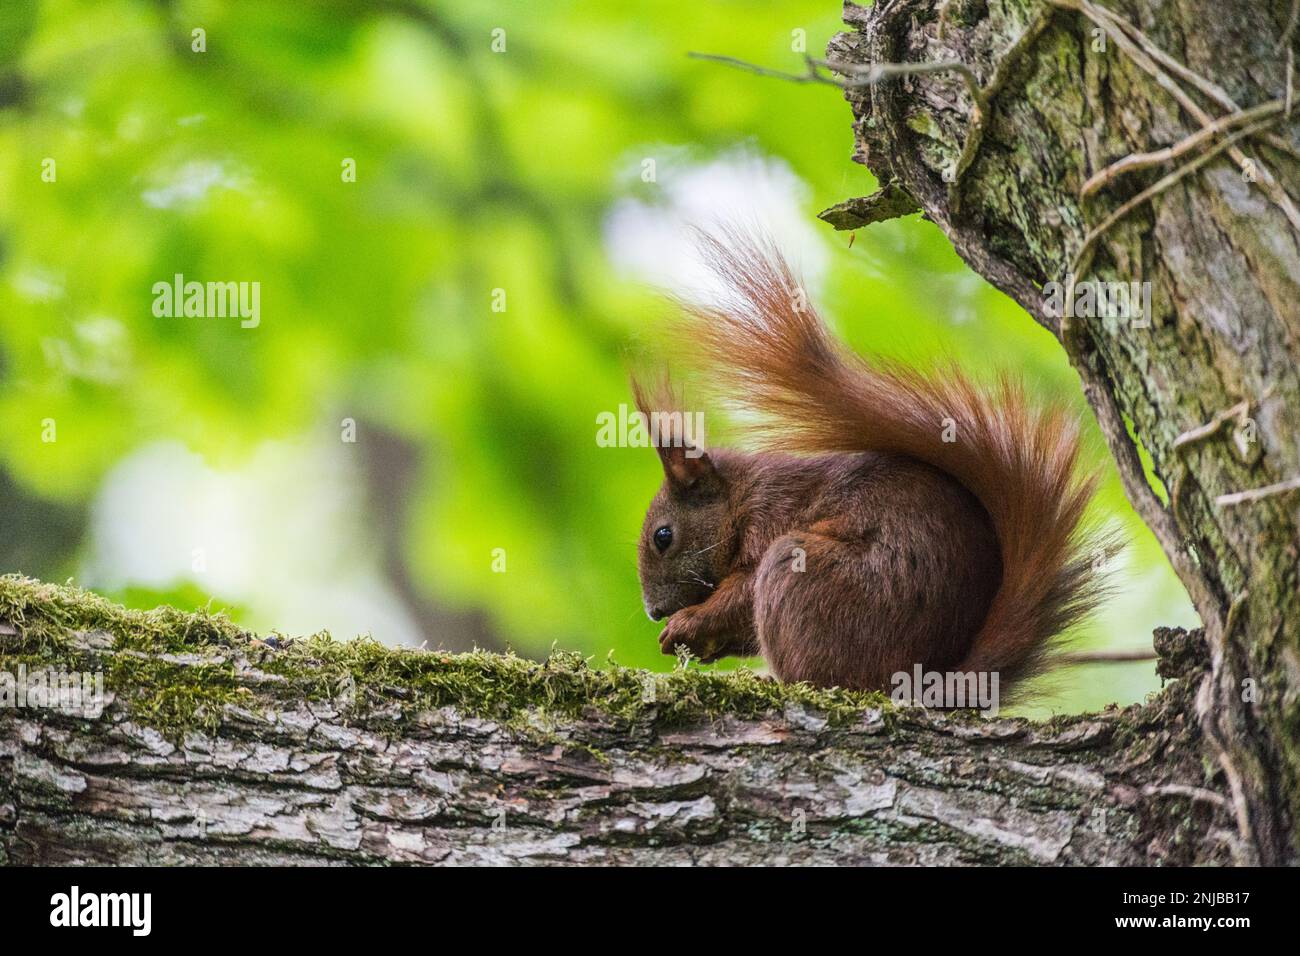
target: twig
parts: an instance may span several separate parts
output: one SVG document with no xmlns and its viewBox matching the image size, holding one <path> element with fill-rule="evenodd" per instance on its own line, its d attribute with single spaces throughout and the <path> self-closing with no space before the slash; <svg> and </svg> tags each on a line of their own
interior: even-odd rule
<svg viewBox="0 0 1300 956">
<path fill-rule="evenodd" d="M 1088 233 L 1075 257 L 1070 273 L 1076 276 L 1081 275 L 1079 267 L 1085 255 L 1090 253 L 1093 243 L 1111 227 L 1130 212 L 1200 168 L 1226 150 L 1230 150 L 1236 142 L 1250 136 L 1277 120 L 1276 116 L 1254 124 L 1233 134 L 1185 165 L 1178 168 L 1122 205 L 1108 216 L 1102 223 Z"/>
<path fill-rule="evenodd" d="M 1252 502 L 1300 489 L 1300 475 L 1268 486 L 1221 495 L 1215 498 L 1215 504 L 1219 506 L 1231 506 L 1239 504 Z"/>
<path fill-rule="evenodd" d="M 809 68 L 802 75 L 765 67 L 729 56 L 696 52 L 692 51 L 687 54 L 689 58 L 718 63 L 746 71 L 757 75 L 775 78 L 797 83 L 819 83 L 844 88 L 844 84 L 820 74 L 813 66 L 811 58 L 806 59 Z"/>
<path fill-rule="evenodd" d="M 950 72 L 957 73 L 963 80 L 971 97 L 977 114 L 982 112 L 984 96 L 975 73 L 968 65 L 959 61 L 940 61 L 920 63 L 887 63 L 859 64 L 827 59 L 809 62 L 847 75 L 862 76 L 862 82 L 850 82 L 844 85 L 851 87 L 873 85 L 881 80 L 898 76 Z"/>
<path fill-rule="evenodd" d="M 1279 52 L 1285 47 L 1290 49 L 1290 40 L 1300 19 L 1300 0 L 1293 0 L 1291 9 L 1287 23 L 1277 44 L 1274 50 Z"/>
<path fill-rule="evenodd" d="M 1214 121 L 1170 76 L 1162 64 L 1170 64 L 1169 69 L 1217 100 L 1232 102 L 1222 90 L 1162 52 L 1134 26 L 1122 17 L 1087 0 L 1046 0 L 1050 5 L 1080 13 L 1102 28 L 1131 59 L 1173 97 L 1183 109 L 1204 127 Z M 1228 153 L 1244 172 L 1255 169 L 1262 189 L 1286 217 L 1295 231 L 1300 232 L 1300 211 L 1266 166 L 1233 145 Z M 1147 50 L 1156 50 L 1159 62 Z M 1136 42 L 1130 34 L 1142 38 Z M 1217 95 L 1207 92 L 1217 90 Z"/>
<path fill-rule="evenodd" d="M 1236 104 L 1222 87 L 1188 67 L 1165 52 L 1131 21 L 1109 9 L 1095 5 L 1091 8 L 1122 30 L 1149 56 L 1158 64 L 1184 81 L 1189 83 L 1230 112 L 1237 112 L 1238 108 Z"/>
<path fill-rule="evenodd" d="M 1172 450 L 1176 453 L 1182 454 L 1185 449 L 1218 433 L 1224 423 L 1235 418 L 1239 424 L 1243 422 L 1250 410 L 1251 404 L 1249 400 L 1244 400 L 1228 409 L 1218 412 L 1209 422 L 1188 430 L 1177 436 L 1172 444 Z M 1182 521 L 1182 494 L 1188 478 L 1191 474 L 1191 468 L 1184 463 L 1175 477 L 1170 493 L 1170 507 L 1177 520 Z"/>
<path fill-rule="evenodd" d="M 1141 649 L 1135 650 L 1080 652 L 1072 652 L 1055 655 L 1051 658 L 1052 662 L 1067 665 L 1101 663 L 1146 661 L 1156 659 L 1157 655 L 1154 650 Z"/>
<path fill-rule="evenodd" d="M 1195 87 L 1229 113 L 1240 112 L 1238 105 L 1222 87 L 1179 62 L 1156 45 L 1137 27 L 1128 20 L 1106 9 L 1096 7 L 1101 14 L 1110 16 L 1114 23 L 1128 34 L 1155 61 L 1169 71 Z M 1284 138 L 1273 133 L 1265 133 L 1260 139 L 1277 149 L 1300 159 L 1300 150 Z M 1286 97 L 1291 98 L 1291 82 L 1288 74 Z M 1289 50 L 1288 57 L 1294 52 Z"/>
<path fill-rule="evenodd" d="M 1244 400 L 1230 408 L 1219 412 L 1208 422 L 1200 426 L 1188 430 L 1179 435 L 1172 444 L 1172 449 L 1177 450 L 1210 437 L 1218 432 L 1224 423 L 1233 419 L 1240 421 L 1248 415 L 1251 405 L 1250 400 Z"/>
<path fill-rule="evenodd" d="M 691 52 L 689 57 L 730 66 L 759 75 L 800 83 L 821 83 L 845 89 L 853 89 L 874 85 L 885 79 L 903 76 L 953 72 L 962 78 L 972 102 L 970 128 L 949 191 L 949 202 L 954 214 L 958 211 L 960 197 L 957 188 L 961 174 L 971 162 L 980 142 L 989 98 L 1005 80 L 1004 63 L 999 63 L 999 72 L 988 90 L 981 89 L 978 78 L 970 67 L 959 61 L 942 61 L 918 63 L 895 63 L 885 62 L 861 64 L 829 59 L 820 60 L 806 55 L 806 73 L 798 74 L 768 68 L 729 56 Z M 1041 32 L 1049 17 L 1043 14 L 1015 43 L 1004 59 L 1012 59 Z M 818 69 L 826 69 L 849 77 L 843 81 L 822 75 Z"/>
<path fill-rule="evenodd" d="M 1219 794 L 1207 789 L 1183 784 L 1152 784 L 1144 787 L 1142 791 L 1147 796 L 1159 795 L 1178 796 L 1211 804 L 1226 809 L 1231 813 L 1232 807 L 1231 802 Z"/>
<path fill-rule="evenodd" d="M 1236 623 L 1239 617 L 1241 608 L 1245 607 L 1249 597 L 1249 589 L 1242 589 L 1234 598 L 1229 607 L 1224 626 L 1224 640 L 1225 644 L 1230 641 L 1234 633 Z"/>
<path fill-rule="evenodd" d="M 858 64 L 805 57 L 807 72 L 800 74 L 773 69 L 729 56 L 696 52 L 688 52 L 690 58 L 723 64 L 759 75 L 800 83 L 818 83 L 849 89 L 874 85 L 884 79 L 907 75 L 954 72 L 961 76 L 972 96 L 976 111 L 980 109 L 982 95 L 976 76 L 967 65 L 958 61 L 948 61 L 917 63 L 890 63 Z M 856 78 L 841 81 L 820 74 L 819 67 Z"/>
<path fill-rule="evenodd" d="M 1092 9 L 1109 18 L 1120 29 L 1128 33 L 1152 59 L 1201 91 L 1230 112 L 1239 112 L 1237 105 L 1223 88 L 1192 70 L 1164 52 L 1130 21 L 1111 10 L 1092 5 Z M 1256 163 L 1261 184 L 1271 200 L 1282 210 L 1295 230 L 1300 231 L 1300 214 L 1291 198 L 1262 163 Z M 1283 138 L 1271 133 L 1265 133 L 1262 138 L 1271 145 L 1294 156 L 1300 156 L 1295 147 Z M 1179 103 L 1204 126 L 1211 118 L 1193 101 L 1180 99 Z M 1248 156 L 1235 148 L 1230 154 L 1245 172 Z M 1284 97 L 1289 100 L 1292 94 L 1291 78 L 1288 73 Z M 1135 59 L 1145 70 L 1143 63 Z"/>
<path fill-rule="evenodd" d="M 1275 100 L 1243 111 L 1227 114 L 1172 145 L 1152 152 L 1131 154 L 1106 167 L 1088 179 L 1080 189 L 1080 198 L 1086 197 L 1125 173 L 1167 163 L 1193 150 L 1220 133 L 1237 126 L 1285 111 L 1287 106 L 1286 100 Z"/>
<path fill-rule="evenodd" d="M 1013 67 L 1026 50 L 1031 47 L 1052 19 L 1053 11 L 1051 7 L 1045 7 L 998 59 L 989 82 L 981 91 L 976 101 L 977 109 L 968 130 L 948 187 L 948 201 L 951 216 L 958 216 L 961 208 L 961 185 L 964 174 L 972 163 L 982 144 L 984 129 L 984 121 L 993 99 L 1005 84 Z"/>
<path fill-rule="evenodd" d="M 1238 829 L 1240 840 L 1239 848 L 1247 855 L 1237 862 L 1247 864 L 1255 862 L 1257 842 L 1251 822 L 1249 804 L 1240 774 L 1221 736 L 1213 718 L 1214 686 L 1215 677 L 1214 673 L 1207 673 L 1199 686 L 1196 697 L 1196 707 L 1203 735 L 1214 750 L 1227 780 L 1232 798 L 1231 803 Z"/>
<path fill-rule="evenodd" d="M 1287 53 L 1286 80 L 1285 105 L 1285 113 L 1289 118 L 1292 112 L 1294 96 L 1294 49 L 1288 46 Z M 1296 0 L 1297 4 L 1300 4 L 1300 0 Z"/>
</svg>

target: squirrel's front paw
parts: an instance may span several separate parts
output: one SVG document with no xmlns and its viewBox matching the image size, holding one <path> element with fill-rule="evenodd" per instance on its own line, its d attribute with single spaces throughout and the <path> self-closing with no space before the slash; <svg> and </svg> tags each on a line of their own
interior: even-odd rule
<svg viewBox="0 0 1300 956">
<path fill-rule="evenodd" d="M 684 646 L 699 660 L 706 663 L 716 660 L 720 656 L 721 642 L 717 640 L 717 635 L 707 632 L 701 625 L 701 620 L 696 607 L 690 606 L 679 610 L 672 615 L 660 635 L 659 641 L 662 652 L 667 655 L 676 655 L 678 646 Z"/>
</svg>

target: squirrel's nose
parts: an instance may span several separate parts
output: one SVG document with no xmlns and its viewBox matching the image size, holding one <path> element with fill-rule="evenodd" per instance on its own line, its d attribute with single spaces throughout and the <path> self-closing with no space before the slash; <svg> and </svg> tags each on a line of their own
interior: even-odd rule
<svg viewBox="0 0 1300 956">
<path fill-rule="evenodd" d="M 661 620 L 665 615 L 664 611 L 659 607 L 651 607 L 647 606 L 646 612 L 650 620 L 655 621 Z"/>
</svg>

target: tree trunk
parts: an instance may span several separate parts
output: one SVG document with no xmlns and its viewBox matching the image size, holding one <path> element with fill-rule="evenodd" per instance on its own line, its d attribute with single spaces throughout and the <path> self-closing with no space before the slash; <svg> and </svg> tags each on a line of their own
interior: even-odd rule
<svg viewBox="0 0 1300 956">
<path fill-rule="evenodd" d="M 1193 697 L 1209 662 L 1201 635 L 1161 631 L 1156 639 L 1169 685 L 1150 704 L 1043 722 L 898 710 L 881 696 L 786 686 L 743 672 L 596 670 L 565 654 L 539 664 L 497 654 L 448 655 L 316 638 L 266 645 L 222 619 L 173 611 L 127 612 L 81 591 L 0 577 L 0 864 L 192 863 L 1049 864 L 1223 863 L 1247 858 L 1224 786 L 1207 779 Z M 36 675 L 50 672 L 103 674 L 105 701 L 35 695 Z"/>
<path fill-rule="evenodd" d="M 1297 570 L 1300 493 L 1300 153 L 1288 84 L 1298 38 L 1294 0 L 1224 4 L 1215 0 L 1108 0 L 1105 8 L 1085 0 L 883 0 L 870 9 L 846 5 L 845 20 L 853 29 L 831 41 L 828 60 L 845 81 L 854 116 L 856 155 L 879 178 L 882 192 L 828 209 L 822 217 L 842 230 L 918 210 L 942 229 L 963 259 L 1057 336 L 1068 353 L 1118 464 L 1128 498 L 1161 542 L 1204 622 L 1212 669 L 1198 693 L 1198 714 L 1212 759 L 1231 793 L 1241 838 L 1260 863 L 1295 860 L 1300 803 L 1300 589 Z M 1060 307 L 1097 282 L 1150 283 L 1150 313 L 1139 319 L 1089 318 L 1086 299 L 1064 316 Z M 912 65 L 871 73 L 882 63 Z"/>
</svg>

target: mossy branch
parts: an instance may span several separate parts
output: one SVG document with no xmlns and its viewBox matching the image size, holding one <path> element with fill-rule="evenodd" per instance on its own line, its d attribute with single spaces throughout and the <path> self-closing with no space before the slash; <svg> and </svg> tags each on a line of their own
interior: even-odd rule
<svg viewBox="0 0 1300 956">
<path fill-rule="evenodd" d="M 101 672 L 106 694 L 102 711 L 33 706 L 0 708 L 0 862 L 275 862 L 914 863 L 918 862 L 1115 863 L 1228 861 L 1235 847 L 1220 781 L 1205 776 L 1194 721 L 1184 721 L 1195 681 L 1176 680 L 1150 705 L 1039 723 L 895 708 L 884 697 L 777 684 L 748 672 L 685 670 L 656 674 L 558 653 L 540 663 L 493 653 L 450 654 L 387 648 L 372 640 L 257 638 L 218 614 L 128 610 L 79 589 L 0 577 L 0 673 L 46 669 Z M 1193 636 L 1180 636 L 1177 667 L 1202 669 Z"/>
</svg>

